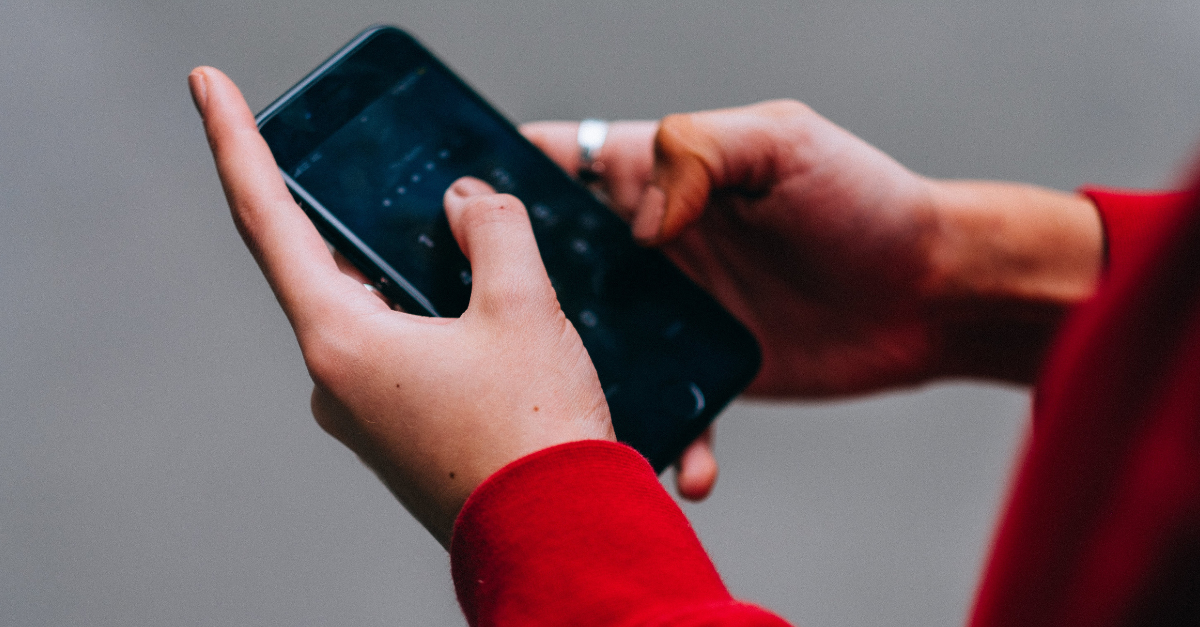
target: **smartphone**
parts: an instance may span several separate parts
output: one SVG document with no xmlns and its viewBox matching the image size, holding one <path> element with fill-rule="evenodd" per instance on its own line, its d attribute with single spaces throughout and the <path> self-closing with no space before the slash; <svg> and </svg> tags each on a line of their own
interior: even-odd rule
<svg viewBox="0 0 1200 627">
<path fill-rule="evenodd" d="M 640 451 L 660 473 L 756 375 L 761 355 L 752 334 L 659 252 L 636 245 L 627 225 L 519 133 L 516 127 L 405 31 L 390 27 L 375 27 L 364 31 L 258 115 L 256 120 L 292 193 L 327 241 L 372 280 L 376 288 L 407 313 L 456 317 L 467 308 L 471 287 L 471 267 L 452 236 L 441 202 L 448 185 L 464 175 L 477 177 L 525 202 L 543 261 L 564 312 L 577 329 L 600 377 L 618 439 Z"/>
</svg>

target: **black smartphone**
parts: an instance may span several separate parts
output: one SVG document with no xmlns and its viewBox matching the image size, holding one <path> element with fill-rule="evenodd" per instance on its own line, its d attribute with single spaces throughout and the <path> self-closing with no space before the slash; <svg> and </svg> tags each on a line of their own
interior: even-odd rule
<svg viewBox="0 0 1200 627">
<path fill-rule="evenodd" d="M 635 245 L 628 226 L 520 134 L 518 129 L 413 38 L 394 27 L 375 27 L 363 32 L 257 116 L 258 124 L 293 194 L 325 238 L 375 283 L 376 288 L 408 313 L 456 317 L 468 307 L 472 269 L 453 238 L 441 204 L 450 183 L 465 175 L 477 177 L 525 202 L 545 266 L 565 314 L 576 327 L 595 366 L 608 401 L 617 438 L 641 452 L 661 472 L 755 376 L 761 360 L 758 347 L 751 333 L 658 252 Z"/>
</svg>

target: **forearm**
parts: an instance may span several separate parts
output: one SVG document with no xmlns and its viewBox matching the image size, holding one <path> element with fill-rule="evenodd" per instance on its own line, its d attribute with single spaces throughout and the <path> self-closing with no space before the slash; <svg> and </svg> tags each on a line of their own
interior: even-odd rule
<svg viewBox="0 0 1200 627">
<path fill-rule="evenodd" d="M 930 250 L 932 270 L 927 288 L 933 313 L 942 331 L 942 375 L 995 378 L 1029 384 L 1035 379 L 1044 351 L 1069 308 L 1092 295 L 1103 268 L 1104 233 L 1096 208 L 1086 197 L 1028 185 L 981 181 L 931 181 L 931 199 L 938 231 Z"/>
</svg>

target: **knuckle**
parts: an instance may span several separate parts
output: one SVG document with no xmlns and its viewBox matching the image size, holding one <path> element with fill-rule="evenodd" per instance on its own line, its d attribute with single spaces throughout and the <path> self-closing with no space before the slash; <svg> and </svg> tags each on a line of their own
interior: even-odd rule
<svg viewBox="0 0 1200 627">
<path fill-rule="evenodd" d="M 531 142 L 540 147 L 543 146 L 548 138 L 549 127 L 549 123 L 545 122 L 528 122 L 519 125 L 519 132 Z"/>
<path fill-rule="evenodd" d="M 655 136 L 655 148 L 656 154 L 669 158 L 690 151 L 691 140 L 697 132 L 697 127 L 695 121 L 695 114 L 684 113 L 668 115 L 660 121 L 658 130 Z"/>
<path fill-rule="evenodd" d="M 811 145 L 814 140 L 813 131 L 824 124 L 824 119 L 813 109 L 806 104 L 796 100 L 786 99 L 763 102 L 762 116 L 765 118 L 763 126 L 766 133 L 776 137 L 787 137 L 797 147 L 803 147 Z"/>
<path fill-rule="evenodd" d="M 545 289 L 532 277 L 517 275 L 510 275 L 489 285 L 486 291 L 486 307 L 493 313 L 504 317 L 510 315 L 518 315 L 522 317 L 532 309 L 536 309 L 545 305 L 549 291 Z"/>
<path fill-rule="evenodd" d="M 786 119 L 807 116 L 813 114 L 814 110 L 806 104 L 798 100 L 792 99 L 776 99 L 763 102 L 753 106 L 760 108 L 761 111 L 771 117 L 782 118 Z"/>
<path fill-rule="evenodd" d="M 363 359 L 363 346 L 354 335 L 348 334 L 345 330 L 321 327 L 300 335 L 300 344 L 306 366 L 312 379 L 317 386 L 326 390 L 335 391 L 344 387 L 346 383 L 356 379 L 360 363 Z"/>
</svg>

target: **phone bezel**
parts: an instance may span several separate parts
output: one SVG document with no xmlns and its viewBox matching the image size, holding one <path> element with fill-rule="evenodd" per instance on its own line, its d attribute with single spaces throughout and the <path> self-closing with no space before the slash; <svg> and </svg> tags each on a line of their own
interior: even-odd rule
<svg viewBox="0 0 1200 627">
<path fill-rule="evenodd" d="M 391 26 L 375 26 L 364 31 L 255 116 L 260 129 L 270 123 L 272 119 L 378 37 L 397 36 L 396 44 L 408 49 L 403 63 L 397 63 L 390 72 L 391 81 L 384 81 L 378 90 L 361 97 L 361 108 L 338 112 L 340 123 L 329 122 L 331 129 L 328 133 L 314 135 L 310 150 L 356 115 L 407 73 L 423 65 L 433 68 L 458 85 L 474 103 L 504 125 L 517 140 L 527 145 L 541 166 L 558 171 L 566 181 L 572 180 L 558 165 L 522 136 L 516 126 L 410 34 Z M 406 312 L 435 316 L 439 314 L 434 305 L 400 273 L 395 270 L 289 175 L 287 168 L 294 163 L 280 163 L 280 171 L 292 194 L 325 239 L 368 276 L 380 291 Z M 729 320 L 728 338 L 722 341 L 734 353 L 719 351 L 715 353 L 747 367 L 730 368 L 724 386 L 703 389 L 710 405 L 703 407 L 704 395 L 694 418 L 685 422 L 668 419 L 672 425 L 663 448 L 673 451 L 671 458 L 664 456 L 650 460 L 656 471 L 662 471 L 716 416 L 756 375 L 761 362 L 761 351 L 752 335 L 730 314 L 713 301 L 719 318 Z M 703 293 L 691 280 L 674 268 L 679 277 Z M 701 312 L 707 307 L 701 307 L 695 315 L 707 316 Z M 575 182 L 581 193 L 589 194 Z"/>
<path fill-rule="evenodd" d="M 285 183 L 300 206 L 312 219 L 322 236 L 364 273 L 376 288 L 402 310 L 432 317 L 442 317 L 437 309 L 427 297 L 364 242 L 290 176 L 286 164 L 278 164 Z M 391 26 L 379 25 L 367 28 L 255 116 L 256 123 L 260 131 L 278 114 L 307 92 L 319 81 L 328 79 L 332 70 L 355 55 L 380 36 L 394 36 L 420 58 L 410 57 L 411 62 L 403 66 L 397 65 L 391 73 L 397 79 L 410 68 L 425 63 L 437 66 L 445 76 L 462 85 L 473 100 L 509 124 L 507 118 L 496 111 L 454 72 L 432 54 L 409 33 Z M 341 122 L 329 123 L 331 133 L 358 113 L 362 108 L 349 110 L 340 116 Z M 376 91 L 360 95 L 363 108 L 387 90 L 385 86 Z M 316 136 L 301 152 L 311 151 L 327 134 Z"/>
</svg>

